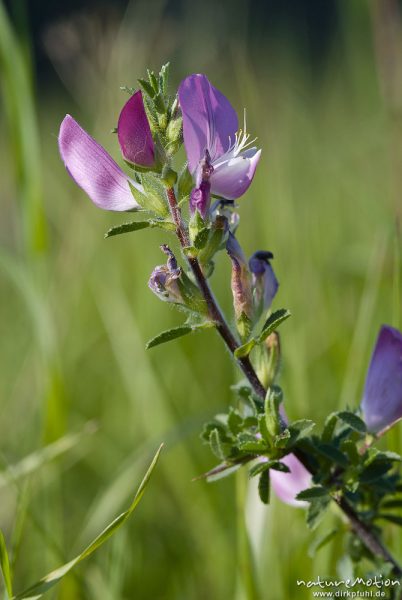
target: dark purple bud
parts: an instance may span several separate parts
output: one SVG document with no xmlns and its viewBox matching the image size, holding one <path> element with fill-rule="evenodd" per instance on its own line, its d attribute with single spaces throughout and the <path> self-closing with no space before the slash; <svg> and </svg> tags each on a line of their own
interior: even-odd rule
<svg viewBox="0 0 402 600">
<path fill-rule="evenodd" d="M 174 255 L 167 245 L 162 245 L 161 249 L 168 257 L 166 265 L 160 265 L 154 268 L 148 283 L 150 289 L 161 299 L 168 302 L 183 304 L 184 302 L 180 288 L 179 281 L 181 274 L 181 269 L 178 267 L 176 259 Z"/>
<path fill-rule="evenodd" d="M 365 422 L 369 431 L 376 433 L 381 433 L 402 418 L 402 333 L 389 326 L 384 325 L 380 330 L 371 360 L 366 379 L 363 397 L 361 405 Z"/>
<path fill-rule="evenodd" d="M 211 189 L 210 178 L 214 170 L 210 158 L 208 150 L 205 150 L 205 154 L 197 169 L 196 178 L 196 186 L 191 193 L 190 200 L 190 208 L 192 215 L 197 209 L 204 220 L 207 215 L 210 207 L 210 191 Z"/>
<path fill-rule="evenodd" d="M 273 257 L 272 253 L 268 251 L 258 251 L 253 254 L 249 261 L 249 268 L 253 275 L 253 285 L 254 299 L 257 315 L 259 315 L 265 310 L 269 309 L 277 292 L 279 285 L 272 267 L 270 261 Z"/>
<path fill-rule="evenodd" d="M 155 165 L 155 149 L 150 127 L 145 110 L 141 91 L 137 91 L 130 98 L 124 106 L 120 114 L 117 129 L 118 138 L 122 154 L 124 159 L 132 164 L 147 168 L 153 168 Z"/>
</svg>

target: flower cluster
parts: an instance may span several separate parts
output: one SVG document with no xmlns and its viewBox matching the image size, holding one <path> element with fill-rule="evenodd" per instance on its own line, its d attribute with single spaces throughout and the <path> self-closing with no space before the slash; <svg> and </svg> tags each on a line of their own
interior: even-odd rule
<svg viewBox="0 0 402 600">
<path fill-rule="evenodd" d="M 376 451 L 371 445 L 402 417 L 402 333 L 386 324 L 381 328 L 368 371 L 361 403 L 353 412 L 345 411 L 330 414 L 320 436 L 309 434 L 315 423 L 304 419 L 289 424 L 282 401 L 283 395 L 278 385 L 281 349 L 278 327 L 291 314 L 283 309 L 271 310 L 279 285 L 272 266 L 273 254 L 267 250 L 257 250 L 247 259 L 237 236 L 239 222 L 236 201 L 245 194 L 252 182 L 262 153 L 246 130 L 246 116 L 240 130 L 237 115 L 227 98 L 211 84 L 205 75 L 192 74 L 182 81 L 175 96 L 171 97 L 167 89 L 168 69 L 166 65 L 158 75 L 148 71 L 148 79 L 139 79 L 140 90 L 129 90 L 130 96 L 119 115 L 116 132 L 122 156 L 132 175 L 127 175 L 106 151 L 68 114 L 62 122 L 59 137 L 60 154 L 70 175 L 97 206 L 105 210 L 137 212 L 143 218 L 111 229 L 107 236 L 153 227 L 175 234 L 180 243 L 183 268 L 168 245 L 160 246 L 168 261 L 154 268 L 149 281 L 149 289 L 160 298 L 186 311 L 188 319 L 182 326 L 163 332 L 148 343 L 150 347 L 207 327 L 216 327 L 247 379 L 235 386 L 240 404 L 207 425 L 202 436 L 222 463 L 205 475 L 210 479 L 229 473 L 245 464 L 251 464 L 250 475 L 260 477 L 260 494 L 263 501 L 268 501 L 268 483 L 283 502 L 297 506 L 309 505 L 309 521 L 316 522 L 317 514 L 333 499 L 349 515 L 359 513 L 369 529 L 376 518 L 381 518 L 378 508 L 390 495 L 398 492 L 399 479 L 394 469 L 395 454 Z M 219 309 L 209 285 L 217 254 L 223 250 L 231 262 L 231 287 L 235 328 L 230 327 Z M 183 142 L 188 162 L 179 169 L 175 165 L 175 155 Z M 363 540 L 372 553 L 375 546 Z"/>
</svg>

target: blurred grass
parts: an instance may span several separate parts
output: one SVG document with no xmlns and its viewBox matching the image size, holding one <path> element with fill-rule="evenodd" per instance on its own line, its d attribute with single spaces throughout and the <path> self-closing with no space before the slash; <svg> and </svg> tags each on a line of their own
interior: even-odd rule
<svg viewBox="0 0 402 600">
<path fill-rule="evenodd" d="M 357 406 L 375 336 L 381 323 L 401 324 L 400 290 L 401 244 L 396 221 L 400 195 L 395 195 L 394 134 L 387 104 L 380 90 L 368 5 L 354 10 L 345 9 L 339 35 L 319 78 L 312 77 L 306 59 L 287 38 L 268 39 L 257 54 L 247 43 L 241 21 L 242 2 L 218 7 L 212 1 L 185 8 L 178 20 L 166 13 L 164 2 L 131 2 L 123 20 L 81 14 L 44 32 L 44 43 L 64 87 L 55 84 L 33 95 L 32 72 L 11 30 L 1 40 L 3 106 L 0 145 L 2 204 L 0 266 L 2 344 L 0 348 L 0 431 L 2 464 L 16 464 L 61 433 L 81 431 L 88 420 L 97 420 L 98 432 L 71 450 L 18 482 L 2 488 L 0 523 L 11 543 L 17 591 L 81 547 L 125 505 L 152 449 L 163 440 L 167 445 L 149 493 L 138 510 L 136 520 L 48 597 L 66 600 L 85 598 L 192 599 L 236 597 L 236 544 L 235 481 L 229 480 L 211 485 L 190 480 L 213 465 L 213 459 L 197 438 L 203 420 L 225 408 L 231 399 L 229 387 L 237 375 L 219 340 L 210 331 L 145 353 L 145 341 L 168 326 L 181 323 L 181 317 L 156 299 L 145 286 L 150 272 L 162 259 L 158 245 L 166 240 L 157 231 L 104 240 L 103 233 L 123 217 L 98 211 L 69 179 L 58 156 L 56 140 L 59 122 L 69 111 L 117 158 L 117 141 L 108 133 L 115 124 L 124 96 L 118 86 L 133 83 L 146 69 L 172 60 L 174 84 L 191 71 L 205 72 L 232 100 L 239 112 L 246 105 L 250 132 L 257 134 L 264 153 L 254 184 L 241 202 L 241 241 L 248 255 L 258 248 L 272 249 L 281 286 L 276 305 L 290 308 L 294 317 L 283 326 L 283 378 L 287 410 L 292 417 L 311 417 L 321 423 L 328 412 L 340 406 Z M 295 597 L 295 580 L 335 574 L 342 549 L 336 541 L 313 560 L 306 556 L 311 537 L 304 527 L 303 513 L 274 501 L 268 510 L 258 505 L 254 488 L 249 489 L 248 525 L 258 556 L 263 599 Z M 231 311 L 225 256 L 212 280 L 223 306 Z M 400 426 L 388 436 L 391 448 L 402 450 Z M 400 556 L 402 548 L 396 532 L 387 536 Z M 42 236 L 47 229 L 47 247 L 33 241 Z M 310 596 L 298 588 L 300 600 Z M 1 12 L 1 31 L 7 23 Z"/>
</svg>

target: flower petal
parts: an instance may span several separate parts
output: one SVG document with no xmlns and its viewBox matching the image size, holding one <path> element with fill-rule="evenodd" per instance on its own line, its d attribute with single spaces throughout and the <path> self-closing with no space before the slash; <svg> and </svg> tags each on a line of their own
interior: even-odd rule
<svg viewBox="0 0 402 600">
<path fill-rule="evenodd" d="M 235 157 L 230 158 L 215 166 L 214 163 L 214 171 L 211 176 L 211 192 L 226 199 L 232 200 L 240 197 L 246 192 L 252 181 L 261 155 L 261 150 L 257 150 L 253 148 Z"/>
<path fill-rule="evenodd" d="M 380 331 L 371 360 L 366 379 L 363 397 L 361 404 L 365 421 L 369 431 L 377 433 L 393 424 L 402 417 L 402 333 L 389 326 L 383 325 Z"/>
<path fill-rule="evenodd" d="M 136 209 L 140 207 L 135 201 L 130 190 L 128 182 L 139 189 L 143 187 L 128 178 L 112 158 L 70 115 L 66 115 L 61 124 L 58 141 L 60 153 L 67 170 L 78 186 L 82 188 L 96 205 L 104 210 L 123 211 Z"/>
<path fill-rule="evenodd" d="M 133 164 L 148 168 L 152 168 L 155 163 L 154 144 L 148 120 L 143 103 L 142 92 L 139 90 L 131 96 L 124 106 L 119 117 L 117 129 L 118 138 L 120 146 L 124 159 Z"/>
<path fill-rule="evenodd" d="M 187 77 L 180 85 L 178 95 L 183 117 L 183 129 L 184 143 L 188 160 L 189 170 L 193 174 L 204 155 L 207 149 L 213 161 L 226 152 L 235 140 L 235 134 L 238 129 L 238 121 L 236 113 L 227 98 L 211 84 L 205 75 L 199 74 L 194 74 Z"/>
<path fill-rule="evenodd" d="M 303 507 L 307 505 L 307 502 L 296 500 L 296 495 L 303 490 L 311 487 L 311 474 L 297 458 L 294 454 L 289 454 L 280 460 L 290 469 L 290 473 L 281 472 L 270 469 L 270 476 L 271 484 L 275 493 L 284 503 L 298 507 Z"/>
</svg>

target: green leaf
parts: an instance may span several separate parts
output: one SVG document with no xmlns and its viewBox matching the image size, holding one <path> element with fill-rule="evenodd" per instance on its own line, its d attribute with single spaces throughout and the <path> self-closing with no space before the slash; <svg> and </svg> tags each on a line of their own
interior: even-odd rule
<svg viewBox="0 0 402 600">
<path fill-rule="evenodd" d="M 242 464 L 238 463 L 233 465 L 227 465 L 223 468 L 218 467 L 206 473 L 206 479 L 208 483 L 212 483 L 230 476 L 241 468 Z"/>
<path fill-rule="evenodd" d="M 204 248 L 207 242 L 209 234 L 209 229 L 205 227 L 201 229 L 197 232 L 197 233 L 194 240 L 194 247 L 198 250 L 200 250 Z"/>
<path fill-rule="evenodd" d="M 189 195 L 194 185 L 193 178 L 188 169 L 187 162 L 179 173 L 178 180 L 178 200 L 181 200 Z"/>
<path fill-rule="evenodd" d="M 118 225 L 111 228 L 107 231 L 104 237 L 107 238 L 118 235 L 148 228 L 159 228 L 165 231 L 172 232 L 176 230 L 175 224 L 170 221 L 162 220 L 154 220 L 150 219 L 150 220 L 138 222 L 129 222 Z"/>
<path fill-rule="evenodd" d="M 333 445 L 329 444 L 321 444 L 317 446 L 318 452 L 328 459 L 344 467 L 348 467 L 348 459 L 338 448 Z"/>
<path fill-rule="evenodd" d="M 225 460 L 230 456 L 232 448 L 232 444 L 229 443 L 224 440 L 222 434 L 217 427 L 211 431 L 209 439 L 210 446 L 213 453 L 221 460 Z"/>
<path fill-rule="evenodd" d="M 142 173 L 141 179 L 147 199 L 147 206 L 157 214 L 163 217 L 167 216 L 169 214 L 169 210 L 166 199 L 166 193 L 165 188 L 159 177 L 151 173 Z"/>
<path fill-rule="evenodd" d="M 150 227 L 150 221 L 143 221 L 141 222 L 129 222 L 118 225 L 111 228 L 106 232 L 104 237 L 107 238 L 125 233 L 142 230 Z"/>
<path fill-rule="evenodd" d="M 388 472 L 392 467 L 392 463 L 385 461 L 374 461 L 362 471 L 359 478 L 361 483 L 366 484 L 370 483 L 375 482 Z"/>
<path fill-rule="evenodd" d="M 366 433 L 367 430 L 366 425 L 362 419 L 355 414 L 351 412 L 347 411 L 342 411 L 337 413 L 338 418 L 351 427 L 351 428 L 360 433 Z"/>
<path fill-rule="evenodd" d="M 260 462 L 252 467 L 249 471 L 249 476 L 252 477 L 259 475 L 267 470 L 272 469 L 282 472 L 289 473 L 290 469 L 283 463 L 279 461 L 268 461 L 264 462 Z"/>
<path fill-rule="evenodd" d="M 147 342 L 146 349 L 149 349 L 164 343 L 166 343 L 180 337 L 187 335 L 193 331 L 193 326 L 189 325 L 182 325 L 162 332 Z"/>
<path fill-rule="evenodd" d="M 267 389 L 265 400 L 265 415 L 267 430 L 271 436 L 278 436 L 281 432 L 282 426 L 282 422 L 280 414 L 279 409 L 282 399 L 282 391 L 273 386 Z"/>
<path fill-rule="evenodd" d="M 271 314 L 268 319 L 267 319 L 257 340 L 261 344 L 271 333 L 277 329 L 280 324 L 291 316 L 291 313 L 286 309 L 279 309 Z"/>
<path fill-rule="evenodd" d="M 238 359 L 243 358 L 249 355 L 251 351 L 255 346 L 257 341 L 253 338 L 249 340 L 249 341 L 242 345 L 237 348 L 234 353 L 235 358 Z"/>
<path fill-rule="evenodd" d="M 311 501 L 307 511 L 306 517 L 306 521 L 308 526 L 312 530 L 316 528 L 323 518 L 329 505 L 330 501 L 329 496 L 323 496 L 322 498 L 318 498 Z"/>
<path fill-rule="evenodd" d="M 267 462 L 260 462 L 252 466 L 249 471 L 249 477 L 251 478 L 256 476 L 259 475 L 267 470 L 269 470 L 270 466 L 269 461 L 265 461 Z"/>
<path fill-rule="evenodd" d="M 381 514 L 381 513 L 375 518 L 378 519 L 383 519 L 393 523 L 397 525 L 402 526 L 402 517 L 396 515 L 385 513 Z"/>
<path fill-rule="evenodd" d="M 381 505 L 381 507 L 386 508 L 402 508 L 402 498 L 400 499 L 392 499 L 384 501 Z"/>
<path fill-rule="evenodd" d="M 359 464 L 361 457 L 356 446 L 355 442 L 349 439 L 343 441 L 341 445 L 342 451 L 346 453 L 351 463 L 355 465 Z"/>
<path fill-rule="evenodd" d="M 10 567 L 9 558 L 4 537 L 2 532 L 0 529 L 0 565 L 3 576 L 4 581 L 8 596 L 11 598 L 13 594 L 12 589 L 12 583 Z"/>
<path fill-rule="evenodd" d="M 313 486 L 313 487 L 306 489 L 298 493 L 295 499 L 309 501 L 324 497 L 328 497 L 328 493 L 327 489 L 321 486 Z"/>
<path fill-rule="evenodd" d="M 162 332 L 147 342 L 146 349 L 149 349 L 156 346 L 161 344 L 166 343 L 175 339 L 186 335 L 190 333 L 212 328 L 216 325 L 213 321 L 205 321 L 198 324 L 185 324 Z"/>
<path fill-rule="evenodd" d="M 130 189 L 135 201 L 139 204 L 142 209 L 147 210 L 148 210 L 148 201 L 147 196 L 136 187 L 129 181 L 128 181 Z"/>
<path fill-rule="evenodd" d="M 331 413 L 326 419 L 321 437 L 322 441 L 326 442 L 330 442 L 332 440 L 333 434 L 334 433 L 337 421 L 337 414 L 335 413 Z"/>
<path fill-rule="evenodd" d="M 290 435 L 289 445 L 293 444 L 297 441 L 303 437 L 307 436 L 312 430 L 315 426 L 315 423 L 311 420 L 306 419 L 303 419 L 292 422 L 288 427 Z"/>
<path fill-rule="evenodd" d="M 269 470 L 262 473 L 261 473 L 259 481 L 258 486 L 259 495 L 261 500 L 264 504 L 269 504 L 270 494 L 270 481 Z"/>
<path fill-rule="evenodd" d="M 267 426 L 265 416 L 264 414 L 260 414 L 259 416 L 258 414 L 258 428 L 263 440 L 269 445 L 271 444 L 272 437 L 270 435 Z"/>
<path fill-rule="evenodd" d="M 155 95 L 155 91 L 153 87 L 147 80 L 143 79 L 139 78 L 141 79 L 138 79 L 138 83 L 139 83 L 141 87 L 147 95 L 151 98 L 153 98 Z"/>
<path fill-rule="evenodd" d="M 243 423 L 243 419 L 238 411 L 230 407 L 229 410 L 227 423 L 230 430 L 234 435 L 237 435 L 242 429 Z"/>
<path fill-rule="evenodd" d="M 29 588 L 23 592 L 13 597 L 12 600 L 37 600 L 57 584 L 70 571 L 79 563 L 90 555 L 101 546 L 126 522 L 133 512 L 142 498 L 152 473 L 157 463 L 163 445 L 161 445 L 154 457 L 142 481 L 129 508 L 119 516 L 110 524 L 84 549 L 82 553 L 77 556 L 69 562 L 50 573 Z"/>
<path fill-rule="evenodd" d="M 314 558 L 317 552 L 327 544 L 339 533 L 339 529 L 334 529 L 329 532 L 316 538 L 309 547 L 308 552 L 309 557 Z"/>
</svg>

